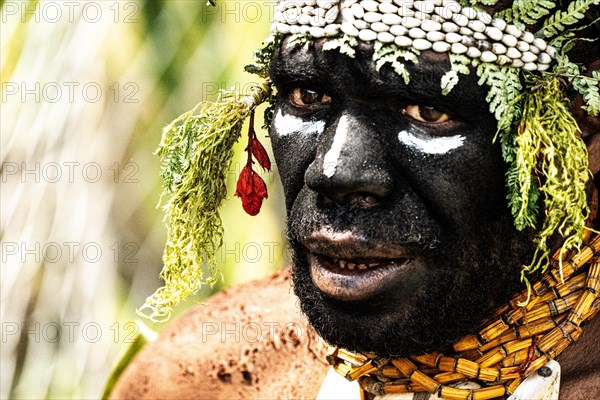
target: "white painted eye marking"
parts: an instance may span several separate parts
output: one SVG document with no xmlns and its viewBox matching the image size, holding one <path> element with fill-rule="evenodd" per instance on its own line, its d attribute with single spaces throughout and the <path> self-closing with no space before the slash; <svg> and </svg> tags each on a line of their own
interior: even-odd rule
<svg viewBox="0 0 600 400">
<path fill-rule="evenodd" d="M 278 136 L 285 136 L 293 134 L 310 135 L 319 135 L 325 130 L 325 121 L 321 120 L 306 120 L 289 114 L 283 115 L 282 111 L 279 109 L 275 117 L 274 124 Z"/>
<path fill-rule="evenodd" d="M 323 161 L 323 172 L 325 176 L 329 178 L 333 177 L 336 171 L 342 148 L 347 138 L 347 134 L 349 126 L 347 116 L 343 114 L 338 123 L 332 145 L 328 152 L 325 155 Z"/>
<path fill-rule="evenodd" d="M 410 131 L 403 130 L 398 135 L 399 141 L 421 153 L 432 154 L 445 154 L 453 150 L 463 146 L 465 137 L 458 135 L 444 137 L 446 136 L 433 137 L 426 134 L 422 134 L 411 129 Z"/>
</svg>

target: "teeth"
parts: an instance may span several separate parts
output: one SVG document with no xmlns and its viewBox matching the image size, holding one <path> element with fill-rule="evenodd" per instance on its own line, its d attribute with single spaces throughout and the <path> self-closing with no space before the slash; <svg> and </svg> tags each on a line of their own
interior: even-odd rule
<svg viewBox="0 0 600 400">
<path fill-rule="evenodd" d="M 339 268 L 353 270 L 357 269 L 362 270 L 379 267 L 383 265 L 382 263 L 354 263 L 341 259 L 333 259 L 334 264 L 337 264 Z"/>
</svg>

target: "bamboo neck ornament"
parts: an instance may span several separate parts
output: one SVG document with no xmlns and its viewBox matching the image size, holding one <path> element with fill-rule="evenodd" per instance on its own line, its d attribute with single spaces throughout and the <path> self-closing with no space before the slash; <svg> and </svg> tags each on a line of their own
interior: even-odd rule
<svg viewBox="0 0 600 400">
<path fill-rule="evenodd" d="M 327 358 L 335 371 L 351 381 L 358 380 L 362 391 L 375 395 L 426 392 L 436 394 L 443 399 L 460 400 L 479 400 L 492 399 L 511 395 L 527 376 L 543 367 L 547 362 L 554 359 L 572 343 L 578 340 L 582 332 L 581 325 L 595 316 L 600 310 L 600 234 L 592 235 L 588 230 L 586 243 L 580 250 L 564 256 L 561 263 L 561 250 L 557 250 L 550 263 L 551 269 L 532 285 L 532 291 L 528 304 L 522 305 L 529 295 L 526 290 L 512 298 L 508 305 L 495 311 L 491 318 L 483 323 L 477 333 L 467 335 L 453 345 L 455 353 L 448 356 L 438 352 L 405 358 L 391 359 L 381 358 L 372 354 L 354 353 L 335 347 Z M 483 383 L 480 389 L 458 389 L 449 385 L 468 380 L 475 380 Z"/>
</svg>

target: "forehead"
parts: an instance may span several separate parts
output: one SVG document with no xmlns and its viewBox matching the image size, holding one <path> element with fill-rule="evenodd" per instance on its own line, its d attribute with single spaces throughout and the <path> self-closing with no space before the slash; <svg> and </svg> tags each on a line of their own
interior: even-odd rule
<svg viewBox="0 0 600 400">
<path fill-rule="evenodd" d="M 415 101 L 434 106 L 448 106 L 454 108 L 460 104 L 462 110 L 472 112 L 474 108 L 479 112 L 488 114 L 488 107 L 485 99 L 487 91 L 485 87 L 478 85 L 476 75 L 473 70 L 469 75 L 460 75 L 459 82 L 448 95 L 442 95 L 441 84 L 442 77 L 451 68 L 447 55 L 428 51 L 421 52 L 417 64 L 402 59 L 410 78 L 408 83 L 395 71 L 390 63 L 385 64 L 378 70 L 373 58 L 374 49 L 372 44 L 361 42 L 355 48 L 354 58 L 342 53 L 337 49 L 323 50 L 328 39 L 321 39 L 304 44 L 290 44 L 287 38 L 273 56 L 270 66 L 270 74 L 275 84 L 281 89 L 288 89 L 294 86 L 306 86 L 339 95 L 347 95 L 363 99 L 368 102 L 376 102 L 380 99 L 389 97 L 405 101 Z"/>
</svg>

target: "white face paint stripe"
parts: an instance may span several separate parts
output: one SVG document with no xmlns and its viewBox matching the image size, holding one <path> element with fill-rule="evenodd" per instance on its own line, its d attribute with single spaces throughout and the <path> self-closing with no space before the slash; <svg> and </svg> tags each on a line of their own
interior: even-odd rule
<svg viewBox="0 0 600 400">
<path fill-rule="evenodd" d="M 452 150 L 462 147 L 464 143 L 465 137 L 459 135 L 444 137 L 445 136 L 434 137 L 418 134 L 420 133 L 403 130 L 398 135 L 399 141 L 408 146 L 422 153 L 431 154 L 445 154 Z"/>
<path fill-rule="evenodd" d="M 293 134 L 311 135 L 320 134 L 325 130 L 325 121 L 319 120 L 305 120 L 289 114 L 285 115 L 284 116 L 280 108 L 275 116 L 274 125 L 278 136 L 285 136 Z"/>
<path fill-rule="evenodd" d="M 336 171 L 342 148 L 346 141 L 349 124 L 346 115 L 342 115 L 338 123 L 332 145 L 328 152 L 325 155 L 323 161 L 323 172 L 325 176 L 329 178 L 333 177 Z"/>
</svg>

